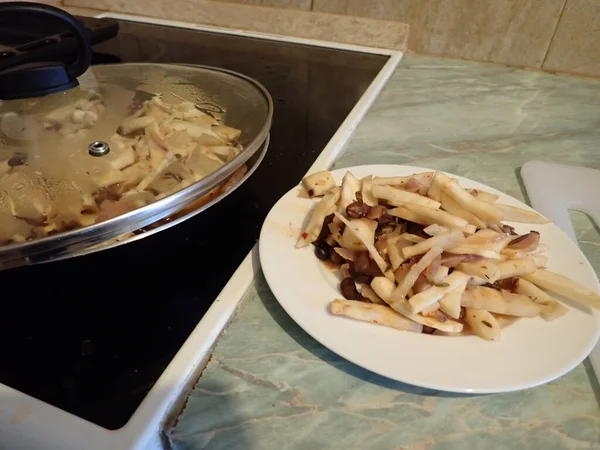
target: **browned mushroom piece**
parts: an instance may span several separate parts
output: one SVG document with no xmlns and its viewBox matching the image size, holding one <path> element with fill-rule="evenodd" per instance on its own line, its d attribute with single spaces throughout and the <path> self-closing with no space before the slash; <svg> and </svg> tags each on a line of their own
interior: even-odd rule
<svg viewBox="0 0 600 450">
<path fill-rule="evenodd" d="M 387 210 L 384 206 L 380 205 L 376 205 L 376 206 L 371 207 L 368 213 L 367 218 L 378 221 L 387 214 Z"/>
<path fill-rule="evenodd" d="M 500 228 L 502 232 L 507 233 L 511 235 L 518 235 L 515 230 L 514 227 L 504 224 L 500 226 Z"/>
<path fill-rule="evenodd" d="M 524 235 L 518 237 L 510 242 L 508 246 L 509 249 L 518 250 L 525 252 L 533 251 L 538 247 L 540 239 L 540 233 L 536 231 L 532 231 Z"/>
<path fill-rule="evenodd" d="M 480 255 L 474 254 L 453 254 L 444 252 L 441 256 L 441 264 L 446 266 L 450 268 L 454 268 L 462 262 L 473 262 L 482 260 L 484 257 Z"/>
<path fill-rule="evenodd" d="M 516 287 L 518 281 L 517 277 L 510 278 L 499 280 L 493 283 L 487 283 L 483 286 L 492 288 L 500 291 L 504 290 L 513 292 Z"/>
<path fill-rule="evenodd" d="M 353 219 L 357 219 L 365 217 L 368 215 L 370 207 L 362 202 L 356 202 L 349 204 L 346 208 L 346 213 L 349 218 Z"/>
</svg>

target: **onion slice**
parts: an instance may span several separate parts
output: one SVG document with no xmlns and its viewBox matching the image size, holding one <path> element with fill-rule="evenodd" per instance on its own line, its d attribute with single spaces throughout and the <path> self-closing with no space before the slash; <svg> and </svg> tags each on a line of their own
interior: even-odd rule
<svg viewBox="0 0 600 450">
<path fill-rule="evenodd" d="M 369 252 L 369 253 L 380 269 L 383 274 L 387 273 L 388 265 L 376 249 L 363 234 L 363 233 L 356 229 L 352 227 L 351 223 L 339 213 L 335 212 L 335 216 L 346 225 L 346 227 L 350 228 L 355 235 L 365 246 Z"/>
</svg>

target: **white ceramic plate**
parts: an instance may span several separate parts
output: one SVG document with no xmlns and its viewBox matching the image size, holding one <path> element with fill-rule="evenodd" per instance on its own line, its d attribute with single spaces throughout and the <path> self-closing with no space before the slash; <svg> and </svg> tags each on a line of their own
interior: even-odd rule
<svg viewBox="0 0 600 450">
<path fill-rule="evenodd" d="M 474 336 L 448 337 L 402 332 L 381 326 L 332 315 L 327 310 L 328 303 L 336 298 L 343 298 L 339 290 L 339 278 L 315 257 L 313 246 L 296 250 L 295 245 L 308 214 L 317 201 L 299 197 L 301 187 L 297 186 L 280 199 L 268 215 L 262 228 L 259 245 L 261 265 L 270 288 L 286 312 L 311 336 L 334 352 L 352 362 L 376 373 L 402 382 L 438 390 L 468 393 L 486 393 L 519 390 L 545 383 L 566 373 L 578 365 L 592 350 L 600 333 L 600 313 L 571 306 L 566 316 L 548 323 L 540 318 L 518 320 L 504 329 L 500 342 L 488 342 Z M 541 241 L 549 246 L 549 268 L 598 291 L 600 286 L 594 271 L 582 253 L 555 224 L 538 225 L 516 224 L 507 222 L 521 234 L 535 228 L 541 233 Z M 347 169 L 359 178 L 369 175 L 382 176 L 403 176 L 429 170 L 417 167 L 386 165 L 371 165 L 332 171 L 338 186 Z M 531 209 L 527 205 L 494 189 L 467 179 L 453 175 L 463 187 L 482 189 L 500 195 L 500 203 Z"/>
</svg>

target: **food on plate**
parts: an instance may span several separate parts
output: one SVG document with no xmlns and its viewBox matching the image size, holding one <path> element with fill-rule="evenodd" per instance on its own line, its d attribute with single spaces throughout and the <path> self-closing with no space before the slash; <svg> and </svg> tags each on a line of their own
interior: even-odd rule
<svg viewBox="0 0 600 450">
<path fill-rule="evenodd" d="M 340 275 L 340 291 L 345 299 L 335 299 L 328 306 L 332 314 L 381 325 L 399 330 L 448 336 L 474 334 L 488 341 L 500 340 L 503 328 L 515 319 L 540 317 L 548 321 L 559 319 L 568 312 L 568 308 L 548 293 L 554 294 L 583 305 L 600 309 L 600 295 L 561 275 L 547 270 L 546 246 L 540 242 L 540 232 L 533 230 L 521 235 L 503 221 L 543 224 L 548 220 L 534 212 L 498 203 L 498 196 L 478 189 L 466 190 L 455 180 L 441 172 L 426 172 L 406 177 L 367 177 L 360 180 L 348 171 L 338 187 L 329 171 L 320 171 L 302 180 L 311 197 L 321 197 L 312 210 L 296 246 L 302 248 L 313 244 L 316 257 L 333 265 Z"/>
<path fill-rule="evenodd" d="M 330 310 L 333 314 L 340 315 L 363 321 L 375 323 L 402 330 L 421 332 L 423 326 L 407 318 L 388 307 L 380 304 L 367 303 L 353 300 L 338 300 L 333 301 L 330 306 Z"/>
<path fill-rule="evenodd" d="M 104 221 L 161 199 L 195 183 L 227 164 L 243 150 L 238 142 L 241 131 L 224 124 L 222 116 L 200 110 L 194 103 L 184 100 L 172 102 L 163 101 L 162 96 L 143 93 L 141 98 L 134 98 L 134 92 L 115 86 L 107 86 L 105 101 L 92 91 L 80 92 L 76 101 L 51 109 L 47 104 L 42 108 L 0 113 L 0 137 L 4 145 L 0 154 L 0 245 L 31 240 Z M 92 156 L 87 148 L 100 138 L 109 145 L 110 151 L 102 156 Z M 244 175 L 246 167 L 242 167 L 220 189 L 227 191 Z M 214 191 L 206 195 L 208 200 L 214 198 Z"/>
<path fill-rule="evenodd" d="M 303 179 L 303 182 L 307 190 L 310 197 L 317 196 L 321 196 L 328 192 L 336 186 L 335 182 L 329 171 L 320 171 L 308 176 Z"/>
</svg>

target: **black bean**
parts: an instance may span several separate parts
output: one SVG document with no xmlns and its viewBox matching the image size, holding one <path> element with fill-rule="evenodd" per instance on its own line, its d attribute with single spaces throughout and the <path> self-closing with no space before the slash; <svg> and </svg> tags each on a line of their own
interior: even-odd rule
<svg viewBox="0 0 600 450">
<path fill-rule="evenodd" d="M 315 253 L 316 257 L 320 260 L 325 260 L 329 259 L 330 255 L 330 247 L 326 246 L 315 246 Z"/>
<path fill-rule="evenodd" d="M 355 281 L 351 278 L 344 278 L 341 283 L 340 288 L 341 286 L 341 291 L 344 297 L 349 300 L 358 300 L 362 298 L 362 297 L 356 288 Z"/>
<path fill-rule="evenodd" d="M 357 283 L 362 284 L 370 284 L 373 278 L 372 276 L 362 273 L 358 272 L 355 268 L 355 263 L 350 262 L 352 263 L 349 263 L 349 269 L 350 275 Z"/>
<path fill-rule="evenodd" d="M 369 263 L 370 263 L 368 270 L 364 272 L 366 274 L 374 277 L 377 276 L 382 276 L 383 274 L 381 270 L 375 261 L 371 259 L 369 259 Z"/>
<path fill-rule="evenodd" d="M 373 277 L 382 275 L 381 271 L 377 265 L 369 256 L 368 252 L 359 252 L 355 258 L 354 267 L 354 271 L 357 273 Z"/>
<path fill-rule="evenodd" d="M 27 161 L 27 155 L 22 153 L 16 153 L 8 160 L 8 164 L 10 167 L 14 167 L 22 165 Z"/>
<path fill-rule="evenodd" d="M 356 254 L 356 255 L 354 263 L 354 269 L 356 272 L 363 273 L 369 269 L 370 265 L 370 259 L 368 253 L 369 252 L 360 252 Z"/>
<path fill-rule="evenodd" d="M 320 233 L 316 241 L 316 243 L 323 241 L 327 238 L 330 233 L 329 226 L 333 221 L 334 217 L 334 213 L 325 218 L 323 225 L 320 231 Z"/>
<path fill-rule="evenodd" d="M 361 284 L 370 284 L 374 277 L 366 274 L 358 273 L 353 273 L 352 275 L 354 280 L 358 283 Z"/>
<path fill-rule="evenodd" d="M 330 259 L 333 264 L 338 265 L 338 266 L 343 264 L 345 261 L 345 259 L 336 252 L 335 251 L 331 251 L 330 255 Z"/>
</svg>

